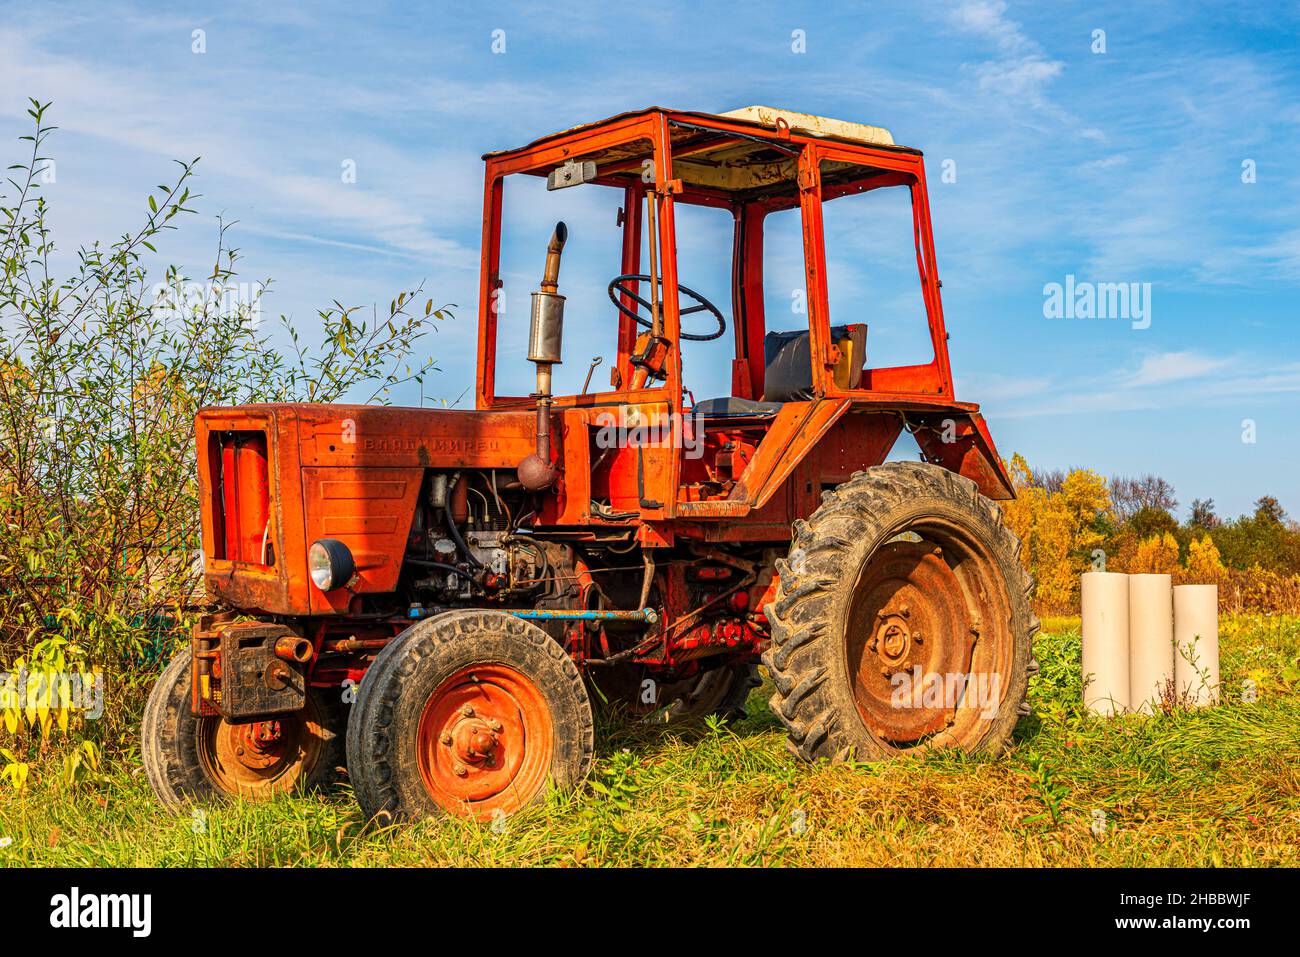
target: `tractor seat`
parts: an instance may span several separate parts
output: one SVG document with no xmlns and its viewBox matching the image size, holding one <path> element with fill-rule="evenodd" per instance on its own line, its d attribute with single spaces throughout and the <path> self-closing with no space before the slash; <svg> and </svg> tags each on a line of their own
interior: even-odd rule
<svg viewBox="0 0 1300 957">
<path fill-rule="evenodd" d="M 807 400 L 813 397 L 809 330 L 767 333 L 764 340 L 765 364 L 765 389 L 762 401 L 733 397 L 724 397 L 696 402 L 693 412 L 707 418 L 776 415 L 784 402 Z M 831 335 L 839 350 L 839 358 L 833 370 L 834 381 L 841 388 L 854 388 L 859 385 L 865 362 L 866 324 L 857 323 L 831 327 Z"/>
<path fill-rule="evenodd" d="M 729 396 L 698 401 L 693 408 L 694 414 L 709 418 L 715 418 L 749 416 L 764 416 L 775 415 L 781 408 L 783 403 L 762 401 Z"/>
</svg>

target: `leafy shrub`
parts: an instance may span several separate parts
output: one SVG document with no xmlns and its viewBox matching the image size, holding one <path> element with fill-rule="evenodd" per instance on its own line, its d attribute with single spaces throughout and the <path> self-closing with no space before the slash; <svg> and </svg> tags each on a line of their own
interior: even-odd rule
<svg viewBox="0 0 1300 957">
<path fill-rule="evenodd" d="M 98 731 L 126 739 L 152 674 L 168 659 L 173 635 L 184 633 L 202 597 L 193 421 L 202 406 L 274 401 L 332 401 L 366 388 L 361 401 L 385 401 L 392 386 L 421 378 L 433 365 L 408 366 L 413 346 L 446 311 L 427 300 L 416 310 L 420 288 L 401 292 L 382 316 L 335 303 L 319 313 L 323 346 L 304 348 L 298 331 L 281 316 L 289 351 L 278 350 L 258 322 L 264 283 L 240 284 L 223 223 L 211 267 L 200 282 L 189 281 L 177 267 L 150 267 L 160 243 L 199 198 L 190 189 L 197 161 L 182 163 L 176 176 L 147 197 L 142 226 L 113 242 L 80 248 L 63 277 L 42 191 L 47 106 L 32 100 L 26 160 L 12 167 L 0 201 L 0 661 L 16 664 L 56 640 L 62 669 L 105 671 L 109 702 Z M 6 733 L 46 740 L 53 727 L 68 726 L 57 710 L 53 720 L 9 722 Z"/>
</svg>

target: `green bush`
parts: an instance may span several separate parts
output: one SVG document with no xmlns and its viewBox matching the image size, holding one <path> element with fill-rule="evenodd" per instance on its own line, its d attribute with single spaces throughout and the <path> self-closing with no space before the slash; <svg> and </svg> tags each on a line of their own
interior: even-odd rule
<svg viewBox="0 0 1300 957">
<path fill-rule="evenodd" d="M 82 247 L 62 277 L 42 188 L 49 105 L 31 101 L 32 135 L 23 136 L 25 159 L 10 167 L 0 201 L 0 665 L 11 664 L 54 636 L 68 668 L 103 670 L 106 679 L 106 713 L 94 732 L 116 744 L 131 738 L 143 691 L 202 600 L 193 421 L 200 407 L 266 401 L 385 401 L 392 386 L 421 378 L 434 365 L 408 365 L 413 346 L 447 311 L 421 299 L 421 288 L 401 292 L 385 312 L 364 313 L 336 302 L 319 313 L 323 345 L 308 349 L 287 319 L 279 317 L 289 349 L 281 351 L 260 327 L 261 294 L 270 283 L 241 283 L 222 223 L 212 266 L 197 283 L 174 267 L 155 267 L 161 241 L 192 209 L 195 162 L 180 163 L 176 176 L 146 197 L 141 226 L 115 241 Z M 25 721 L 9 736 L 41 738 L 40 723 Z"/>
</svg>

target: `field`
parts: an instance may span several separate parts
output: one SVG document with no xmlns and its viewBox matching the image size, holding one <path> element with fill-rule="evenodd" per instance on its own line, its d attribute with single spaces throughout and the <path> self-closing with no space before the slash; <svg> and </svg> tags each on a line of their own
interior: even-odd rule
<svg viewBox="0 0 1300 957">
<path fill-rule="evenodd" d="M 998 760 L 947 755 L 884 763 L 808 768 L 794 762 L 766 705 L 766 688 L 754 691 L 746 720 L 727 726 L 609 728 L 587 788 L 493 827 L 451 820 L 429 821 L 407 828 L 367 828 L 348 792 L 289 797 L 262 805 L 228 805 L 174 818 L 155 805 L 134 754 L 109 761 L 100 779 L 69 788 L 42 782 L 24 794 L 0 793 L 0 866 L 654 866 L 667 865 L 1127 866 L 1300 865 L 1300 618 L 1239 616 L 1222 621 L 1223 703 L 1214 709 L 1103 721 L 1079 713 L 1078 619 L 1048 619 L 1036 647 L 1044 668 L 1029 687 L 1036 714 L 1020 722 L 1013 751 Z M 1241 691 L 1252 681 L 1256 700 Z"/>
</svg>

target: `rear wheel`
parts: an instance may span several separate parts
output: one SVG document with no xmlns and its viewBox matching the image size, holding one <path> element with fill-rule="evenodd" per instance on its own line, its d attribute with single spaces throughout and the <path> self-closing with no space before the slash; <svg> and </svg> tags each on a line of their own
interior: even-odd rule
<svg viewBox="0 0 1300 957">
<path fill-rule="evenodd" d="M 789 559 L 777 563 L 780 579 L 776 600 L 766 607 L 773 643 L 763 657 L 777 687 L 769 704 L 788 730 L 790 748 L 803 759 L 864 760 L 943 747 L 996 753 L 1005 747 L 1021 714 L 1031 669 L 1031 643 L 1039 624 L 1030 607 L 1032 581 L 1019 562 L 1019 542 L 1001 522 L 999 510 L 967 479 L 933 465 L 895 461 L 861 472 L 823 497 L 823 503 L 808 521 L 796 521 Z"/>
<path fill-rule="evenodd" d="M 357 799 L 367 816 L 406 820 L 445 812 L 485 820 L 499 812 L 510 814 L 542 798 L 550 785 L 566 789 L 578 785 L 590 768 L 595 744 L 591 704 L 577 668 L 563 650 L 536 625 L 496 612 L 463 609 L 416 623 L 383 650 L 364 677 L 348 730 L 348 766 Z"/>
<path fill-rule="evenodd" d="M 142 757 L 147 779 L 162 803 L 170 808 L 231 797 L 262 799 L 298 788 L 320 787 L 335 780 L 343 763 L 343 706 L 315 688 L 309 688 L 304 708 L 297 713 L 278 715 L 260 721 L 232 722 L 218 716 L 195 716 L 190 707 L 190 653 L 188 649 L 171 662 L 149 695 L 142 725 Z"/>
</svg>

